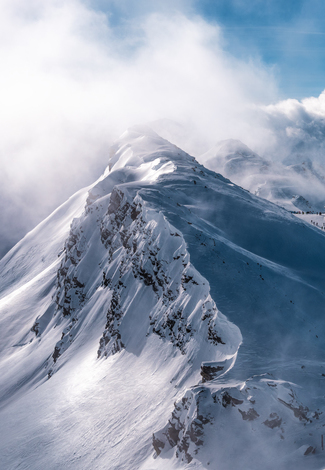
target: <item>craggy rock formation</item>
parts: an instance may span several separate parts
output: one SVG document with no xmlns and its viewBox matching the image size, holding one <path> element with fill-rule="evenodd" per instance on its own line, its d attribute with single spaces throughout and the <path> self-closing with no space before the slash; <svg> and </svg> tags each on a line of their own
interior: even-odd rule
<svg viewBox="0 0 325 470">
<path fill-rule="evenodd" d="M 167 221 L 163 215 L 147 208 L 143 200 L 137 195 L 133 196 L 115 186 L 112 193 L 98 198 L 89 196 L 84 214 L 78 219 L 74 219 L 65 246 L 57 276 L 55 297 L 57 324 L 63 327 L 60 340 L 55 344 L 52 357 L 48 362 L 48 377 L 52 376 L 60 362 L 65 351 L 70 347 L 83 324 L 88 300 L 99 294 L 103 299 L 102 307 L 106 317 L 97 353 L 98 358 L 115 354 L 127 347 L 128 343 L 123 331 L 123 323 L 131 314 L 134 322 L 139 320 L 143 330 L 142 337 L 138 340 L 143 342 L 148 335 L 155 334 L 164 341 L 168 341 L 183 354 L 188 353 L 190 358 L 193 344 L 204 341 L 208 356 L 234 355 L 240 342 L 240 334 L 235 327 L 229 328 L 210 296 L 208 282 L 192 267 L 184 239 Z M 36 335 L 41 335 L 38 317 L 32 328 Z M 139 312 L 139 301 L 144 298 L 143 308 Z M 224 339 L 230 337 L 229 346 Z M 223 370 L 224 364 L 217 369 Z"/>
<path fill-rule="evenodd" d="M 157 457 L 173 448 L 175 457 L 187 463 L 196 458 L 205 465 L 209 463 L 217 468 L 217 454 L 224 448 L 230 447 L 225 437 L 240 431 L 245 436 L 242 453 L 253 452 L 254 447 L 259 446 L 268 439 L 270 447 L 278 447 L 282 453 L 281 442 L 285 440 L 287 446 L 293 448 L 298 440 L 305 455 L 321 452 L 322 433 L 324 424 L 320 419 L 319 411 L 310 410 L 300 402 L 294 385 L 282 381 L 274 380 L 271 375 L 266 374 L 262 376 L 256 376 L 244 382 L 239 382 L 231 387 L 206 380 L 206 385 L 194 387 L 190 390 L 174 405 L 174 409 L 165 427 L 153 435 L 153 446 Z M 212 450 L 206 451 L 212 434 L 217 451 L 214 456 Z"/>
</svg>

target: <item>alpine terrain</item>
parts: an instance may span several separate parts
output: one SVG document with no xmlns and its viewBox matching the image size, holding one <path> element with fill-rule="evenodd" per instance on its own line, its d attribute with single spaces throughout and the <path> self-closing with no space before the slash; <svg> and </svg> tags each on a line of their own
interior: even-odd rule
<svg viewBox="0 0 325 470">
<path fill-rule="evenodd" d="M 231 139 L 220 142 L 198 158 L 210 169 L 216 171 L 229 178 L 234 182 L 255 194 L 279 205 L 291 211 L 315 212 L 324 211 L 325 199 L 325 171 L 322 155 L 311 149 L 310 154 L 305 155 L 293 150 L 287 154 L 284 159 L 274 159 L 270 160 L 261 157 L 240 141 Z"/>
<path fill-rule="evenodd" d="M 325 324 L 324 320 L 325 288 L 325 234 L 272 202 L 262 199 L 201 165 L 193 158 L 146 127 L 133 127 L 123 134 L 110 150 L 106 171 L 95 183 L 77 193 L 26 236 L 0 261 L 0 467 L 4 469 L 48 469 L 166 470 L 179 469 L 238 470 L 320 470 L 325 468 Z M 259 172 L 268 170 L 268 163 L 255 154 L 250 156 L 250 164 Z"/>
</svg>

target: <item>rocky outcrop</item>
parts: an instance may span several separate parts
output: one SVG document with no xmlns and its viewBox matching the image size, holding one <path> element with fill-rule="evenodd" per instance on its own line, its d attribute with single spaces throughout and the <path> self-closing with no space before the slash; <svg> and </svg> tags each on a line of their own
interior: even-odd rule
<svg viewBox="0 0 325 470">
<path fill-rule="evenodd" d="M 236 359 L 236 355 L 223 361 L 219 361 L 215 363 L 211 362 L 203 362 L 201 365 L 201 369 L 200 373 L 202 377 L 202 383 L 204 383 L 215 379 L 220 376 L 225 374 L 229 369 L 231 369 Z"/>
<path fill-rule="evenodd" d="M 244 445 L 250 454 L 263 442 L 272 441 L 272 448 L 279 446 L 281 452 L 281 441 L 286 440 L 286 449 L 300 446 L 305 456 L 320 451 L 324 422 L 317 411 L 312 412 L 299 401 L 294 384 L 273 379 L 271 375 L 256 376 L 244 382 L 239 382 L 233 385 L 222 384 L 217 381 L 211 382 L 214 378 L 213 372 L 210 381 L 208 377 L 211 370 L 206 365 L 203 369 L 206 373 L 205 384 L 194 387 L 186 392 L 182 399 L 177 402 L 165 427 L 153 435 L 153 445 L 156 457 L 174 449 L 174 455 L 182 461 L 188 463 L 196 458 L 204 464 L 217 465 L 218 458 L 229 445 L 228 441 L 231 435 L 233 448 L 239 449 Z M 209 447 L 203 446 L 209 438 Z M 310 428 L 306 434 L 306 426 Z M 205 449 L 210 448 L 210 453 Z"/>
<path fill-rule="evenodd" d="M 191 265 L 186 245 L 181 233 L 169 224 L 163 215 L 149 208 L 137 193 L 131 194 L 122 187 L 114 187 L 111 194 L 99 194 L 88 198 L 85 211 L 81 217 L 73 220 L 57 274 L 56 289 L 54 297 L 56 307 L 55 314 L 57 327 L 61 327 L 61 337 L 54 346 L 52 354 L 48 361 L 51 376 L 59 365 L 66 351 L 72 344 L 86 318 L 87 305 L 96 297 L 100 298 L 103 326 L 103 332 L 100 339 L 96 357 L 101 358 L 118 353 L 128 347 L 128 343 L 133 341 L 129 327 L 126 334 L 123 326 L 126 321 L 137 324 L 140 345 L 151 334 L 158 336 L 162 341 L 169 341 L 183 356 L 188 352 L 191 360 L 191 345 L 204 342 L 207 358 L 234 356 L 241 341 L 239 330 L 233 325 L 229 329 L 229 324 L 218 311 L 209 293 L 209 284 Z M 32 328 L 37 336 L 41 336 L 40 319 L 37 318 Z M 215 371 L 212 367 L 204 369 L 202 377 L 208 380 Z M 226 338 L 230 338 L 229 345 Z"/>
<path fill-rule="evenodd" d="M 213 345 L 226 345 L 221 338 L 222 329 L 218 319 L 218 312 L 210 296 L 207 283 L 190 264 L 189 257 L 183 237 L 170 225 L 162 215 L 147 209 L 139 196 L 132 199 L 125 193 L 118 189 L 113 191 L 108 209 L 100 225 L 101 240 L 109 254 L 107 268 L 103 275 L 104 283 L 112 294 L 111 303 L 106 315 L 107 321 L 98 351 L 98 358 L 119 352 L 125 345 L 120 327 L 127 310 L 123 306 L 128 296 L 128 287 L 132 282 L 140 289 L 149 289 L 153 306 L 148 313 L 149 326 L 145 335 L 155 334 L 164 340 L 170 341 L 184 355 L 186 351 L 186 346 L 198 330 L 205 330 L 204 337 Z M 193 309 L 190 301 L 192 297 L 200 300 L 196 316 L 190 319 Z M 113 276 L 110 275 L 114 256 L 119 251 L 119 265 Z M 133 308 L 128 304 L 127 309 Z"/>
<path fill-rule="evenodd" d="M 209 391 L 202 387 L 200 388 L 186 392 L 183 398 L 174 405 L 174 409 L 169 420 L 167 425 L 160 431 L 153 434 L 153 444 L 157 457 L 163 451 L 165 452 L 175 447 L 175 455 L 186 463 L 190 463 L 195 455 L 199 452 L 199 448 L 204 444 L 204 427 L 213 421 L 213 416 L 205 410 L 208 399 L 209 401 Z"/>
</svg>

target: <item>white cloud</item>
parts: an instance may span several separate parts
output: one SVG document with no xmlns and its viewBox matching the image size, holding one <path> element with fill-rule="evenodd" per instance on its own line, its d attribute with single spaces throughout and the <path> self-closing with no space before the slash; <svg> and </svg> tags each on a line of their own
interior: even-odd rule
<svg viewBox="0 0 325 470">
<path fill-rule="evenodd" d="M 293 162 L 305 160 L 312 160 L 314 165 L 320 165 L 324 166 L 325 144 L 325 91 L 318 97 L 312 97 L 304 99 L 300 101 L 292 99 L 282 101 L 273 105 L 262 107 L 262 111 L 264 114 L 264 126 L 268 128 L 270 138 L 265 149 L 266 153 L 274 158 Z"/>
<path fill-rule="evenodd" d="M 181 13 L 170 15 L 160 13 L 136 16 L 134 21 L 129 17 L 121 28 L 116 29 L 109 24 L 109 15 L 94 10 L 77 0 L 34 0 L 27 3 L 21 0 L 1 0 L 0 5 L 0 56 L 2 72 L 0 76 L 0 121 L 2 137 L 0 151 L 2 167 L 0 186 L 2 197 L 11 198 L 2 215 L 2 224 L 10 224 L 10 211 L 22 209 L 25 215 L 21 215 L 21 234 L 80 186 L 93 180 L 102 170 L 106 163 L 108 144 L 128 126 L 163 118 L 189 123 L 210 146 L 216 140 L 232 137 L 244 140 L 257 123 L 254 105 L 271 102 L 276 97 L 276 87 L 270 71 L 261 64 L 241 62 L 227 55 L 223 49 L 222 32 L 218 26 L 209 24 L 199 17 L 187 17 Z"/>
</svg>

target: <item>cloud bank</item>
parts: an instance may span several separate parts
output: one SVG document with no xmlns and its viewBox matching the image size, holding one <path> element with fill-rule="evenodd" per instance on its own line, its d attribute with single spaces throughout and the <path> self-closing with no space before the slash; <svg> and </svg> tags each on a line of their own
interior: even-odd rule
<svg viewBox="0 0 325 470">
<path fill-rule="evenodd" d="M 200 137 L 210 136 L 210 142 L 231 136 L 242 137 L 248 132 L 244 117 L 253 103 L 269 103 L 276 95 L 276 87 L 271 73 L 262 64 L 238 61 L 224 52 L 222 32 L 218 26 L 209 24 L 201 18 L 182 14 L 182 2 L 175 4 L 178 9 L 168 16 L 165 11 L 145 15 L 142 9 L 133 18 L 127 17 L 116 26 L 109 13 L 77 0 L 33 0 L 27 4 L 21 0 L 2 0 L 0 4 L 0 56 L 2 67 L 0 81 L 1 165 L 0 197 L 3 203 L 1 217 L 3 251 L 82 185 L 92 182 L 103 170 L 107 162 L 107 150 L 110 143 L 130 125 L 166 118 L 195 126 Z"/>
<path fill-rule="evenodd" d="M 166 136 L 191 153 L 198 155 L 220 140 L 232 138 L 241 140 L 260 154 L 284 159 L 294 151 L 297 155 L 312 149 L 321 158 L 323 151 L 324 121 L 324 96 L 300 102 L 293 100 L 278 103 L 277 85 L 271 69 L 258 60 L 241 60 L 229 55 L 221 28 L 216 24 L 209 23 L 194 13 L 194 2 L 179 1 L 166 4 L 162 2 L 139 2 L 136 7 L 127 2 L 101 2 L 74 0 L 32 0 L 27 4 L 21 0 L 0 0 L 0 56 L 2 67 L 0 78 L 1 167 L 0 182 L 1 212 L 0 255 L 59 204 L 80 187 L 90 183 L 101 174 L 107 163 L 109 146 L 128 126 L 156 121 Z M 180 123 L 182 127 L 166 126 L 171 120 Z"/>
<path fill-rule="evenodd" d="M 265 124 L 268 128 L 272 137 L 272 144 L 269 143 L 267 151 L 275 157 L 288 162 L 293 162 L 311 159 L 317 164 L 322 164 L 325 156 L 325 91 L 318 97 L 312 97 L 304 99 L 300 101 L 292 99 L 279 102 L 273 105 L 269 105 L 262 108 L 265 115 L 266 120 Z"/>
</svg>

